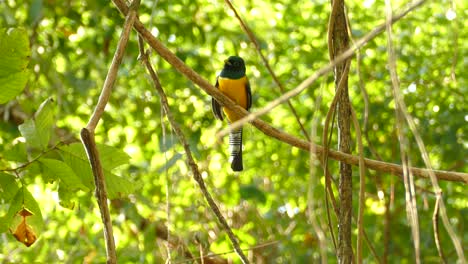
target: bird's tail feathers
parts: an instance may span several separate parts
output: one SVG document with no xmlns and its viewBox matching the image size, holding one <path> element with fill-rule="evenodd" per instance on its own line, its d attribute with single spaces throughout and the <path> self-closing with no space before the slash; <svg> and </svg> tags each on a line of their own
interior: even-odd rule
<svg viewBox="0 0 468 264">
<path fill-rule="evenodd" d="M 231 167 L 233 171 L 241 171 L 243 170 L 242 149 L 242 128 L 239 129 L 234 131 L 230 131 L 229 138 L 229 144 L 231 156 L 230 157 Z"/>
</svg>

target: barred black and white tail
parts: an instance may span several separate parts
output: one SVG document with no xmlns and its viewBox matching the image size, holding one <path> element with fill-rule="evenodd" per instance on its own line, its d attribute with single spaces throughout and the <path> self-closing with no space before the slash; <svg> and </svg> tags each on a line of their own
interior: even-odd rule
<svg viewBox="0 0 468 264">
<path fill-rule="evenodd" d="M 231 154 L 230 159 L 232 171 L 241 171 L 243 170 L 242 149 L 242 128 L 239 129 L 235 131 L 231 131 L 229 135 L 229 146 Z"/>
</svg>

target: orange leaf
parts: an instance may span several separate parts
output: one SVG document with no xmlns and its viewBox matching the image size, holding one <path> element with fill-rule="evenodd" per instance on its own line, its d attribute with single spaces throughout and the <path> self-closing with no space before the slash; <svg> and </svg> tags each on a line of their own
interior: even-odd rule
<svg viewBox="0 0 468 264">
<path fill-rule="evenodd" d="M 32 245 L 37 239 L 37 235 L 34 232 L 31 226 L 26 223 L 26 218 L 29 216 L 34 215 L 28 209 L 24 208 L 23 208 L 16 214 L 21 216 L 22 218 L 21 222 L 19 223 L 14 232 L 12 232 L 14 237 L 20 242 L 27 246 L 28 247 Z"/>
</svg>

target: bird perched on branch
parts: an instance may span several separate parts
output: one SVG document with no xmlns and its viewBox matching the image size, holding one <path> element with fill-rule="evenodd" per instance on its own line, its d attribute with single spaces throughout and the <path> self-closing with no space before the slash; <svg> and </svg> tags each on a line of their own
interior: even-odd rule
<svg viewBox="0 0 468 264">
<path fill-rule="evenodd" d="M 215 86 L 224 94 L 239 105 L 247 110 L 251 108 L 252 100 L 251 91 L 248 79 L 245 74 L 246 70 L 244 61 L 241 57 L 235 56 L 231 56 L 226 60 L 224 62 L 224 66 L 221 72 L 217 78 Z M 242 150 L 242 128 L 230 131 L 229 138 L 229 144 L 231 153 L 230 157 L 231 167 L 233 171 L 243 171 Z M 212 107 L 214 115 L 218 120 L 223 120 L 223 116 L 222 111 L 226 115 L 229 123 L 234 122 L 242 118 L 231 110 L 225 107 L 221 107 L 219 103 L 212 97 Z"/>
</svg>

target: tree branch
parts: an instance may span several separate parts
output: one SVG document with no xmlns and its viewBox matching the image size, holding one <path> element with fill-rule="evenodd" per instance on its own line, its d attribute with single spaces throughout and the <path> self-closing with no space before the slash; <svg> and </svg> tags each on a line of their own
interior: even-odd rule
<svg viewBox="0 0 468 264">
<path fill-rule="evenodd" d="M 193 174 L 193 177 L 198 184 L 204 196 L 213 212 L 230 239 L 234 249 L 244 264 L 249 262 L 247 258 L 243 252 L 237 239 L 226 220 L 220 211 L 219 208 L 209 192 L 205 184 L 197 165 L 193 158 L 189 145 L 179 125 L 175 120 L 170 110 L 166 95 L 161 85 L 158 77 L 149 61 L 147 54 L 143 52 L 140 56 L 149 73 L 154 84 L 155 88 L 159 95 L 162 106 L 173 129 L 181 144 L 182 144 L 186 154 L 189 166 Z"/>
<path fill-rule="evenodd" d="M 340 175 L 339 180 L 339 198 L 340 204 L 338 218 L 338 243 L 337 256 L 339 263 L 353 263 L 354 261 L 351 235 L 352 225 L 353 198 L 352 175 L 352 168 L 350 164 L 340 161 L 339 166 Z M 338 124 L 338 144 L 339 150 L 345 153 L 351 153 L 351 104 L 349 99 L 348 84 L 349 67 L 351 62 L 351 57 L 334 66 L 335 88 L 335 95 L 334 102 L 338 102 L 336 105 L 336 109 Z M 333 62 L 337 56 L 341 55 L 349 49 L 349 42 L 346 21 L 344 0 L 331 0 L 332 7 L 328 27 L 328 46 L 330 61 Z M 359 227 L 358 242 L 358 248 L 360 249 L 362 245 L 361 238 L 362 231 Z M 324 133 L 322 138 L 326 139 L 329 135 Z M 334 112 L 335 105 L 330 110 Z M 328 151 L 328 144 L 324 144 Z M 358 222 L 362 219 L 358 215 Z M 359 258 L 357 263 L 360 263 Z"/>
<path fill-rule="evenodd" d="M 112 222 L 107 202 L 107 192 L 103 170 L 96 145 L 94 131 L 102 115 L 111 94 L 112 88 L 116 80 L 118 68 L 122 60 L 132 27 L 136 17 L 136 10 L 139 5 L 139 0 L 133 0 L 131 10 L 126 17 L 125 23 L 112 61 L 97 104 L 93 113 L 86 127 L 81 130 L 81 138 L 91 165 L 96 187 L 95 194 L 100 211 L 101 217 L 104 227 L 103 228 L 105 239 L 107 259 L 107 263 L 113 264 L 117 262 L 115 244 L 113 234 Z"/>
<path fill-rule="evenodd" d="M 439 229 L 439 224 L 438 226 L 439 220 L 439 202 L 442 197 L 441 195 L 436 195 L 436 203 L 435 201 L 434 211 L 432 219 L 433 223 L 434 235 L 435 242 L 441 263 L 445 264 L 446 260 L 441 246 L 440 240 Z"/>
<path fill-rule="evenodd" d="M 187 66 L 159 41 L 144 26 L 138 19 L 134 24 L 135 28 L 152 48 L 164 59 L 183 75 L 201 88 L 208 94 L 216 99 L 222 105 L 232 110 L 237 114 L 245 117 L 249 113 L 220 92 L 209 82 L 203 78 L 192 69 Z M 267 135 L 290 145 L 310 152 L 310 143 L 283 132 L 271 126 L 267 123 L 259 119 L 255 119 L 251 122 L 258 129 Z M 369 159 L 365 159 L 365 164 L 367 168 L 400 176 L 402 175 L 402 168 L 400 165 Z M 438 179 L 450 181 L 460 182 L 468 184 L 468 173 L 433 170 Z M 333 159 L 345 162 L 352 165 L 358 165 L 359 157 L 337 151 L 329 150 L 329 157 Z M 429 170 L 411 167 L 411 170 L 416 177 L 429 178 Z M 410 5 L 410 8 L 401 14 L 394 16 L 392 21 L 394 22 L 419 5 L 426 1 L 422 0 Z M 123 0 L 112 0 L 123 14 L 128 14 L 128 8 Z M 316 154 L 321 156 L 323 152 L 323 147 L 317 144 L 315 148 Z M 373 37 L 381 32 L 380 27 L 371 31 Z M 362 46 L 365 41 L 361 39 L 357 45 Z M 352 47 L 349 53 L 348 57 L 352 55 L 354 51 Z"/>
<path fill-rule="evenodd" d="M 396 57 L 392 42 L 391 19 L 392 13 L 390 0 L 386 0 L 387 32 L 388 39 L 387 40 L 389 63 L 389 70 L 391 75 L 392 85 L 394 95 L 396 112 L 402 116 L 400 118 L 405 120 L 413 135 L 425 165 L 428 170 L 431 183 L 435 193 L 439 200 L 440 215 L 445 228 L 451 239 L 456 251 L 458 258 L 461 263 L 466 263 L 462 244 L 447 216 L 445 209 L 445 204 L 442 198 L 438 197 L 442 195 L 442 191 L 438 183 L 438 179 L 432 170 L 432 165 L 422 137 L 417 129 L 416 124 L 412 116 L 407 112 L 407 108 L 402 95 L 401 95 L 397 71 L 396 68 Z M 419 237 L 419 229 L 415 228 L 414 241 L 415 239 L 416 262 L 419 263 L 419 248 L 420 244 Z M 418 224 L 416 205 L 416 199 L 414 195 L 411 198 L 416 216 L 411 219 L 415 223 L 414 226 Z M 411 192 L 414 193 L 414 182 L 412 173 L 410 173 L 410 181 Z M 400 129 L 399 133 L 403 135 L 403 130 Z"/>
<path fill-rule="evenodd" d="M 254 45 L 264 64 L 277 86 L 283 94 L 287 91 L 286 90 L 272 69 L 266 58 L 261 50 L 260 46 L 257 41 L 254 34 L 240 16 L 237 11 L 232 4 L 230 0 L 225 0 L 226 3 L 234 13 L 240 24 L 242 28 L 249 38 Z M 309 135 L 307 132 L 290 100 L 286 100 L 287 103 L 291 111 L 300 127 L 303 134 L 308 141 L 310 141 Z"/>
<path fill-rule="evenodd" d="M 328 64 L 315 72 L 310 77 L 303 81 L 300 85 L 284 94 L 275 100 L 271 101 L 267 106 L 255 112 L 246 115 L 241 119 L 231 124 L 230 128 L 222 130 L 219 134 L 219 136 L 224 136 L 228 134 L 230 130 L 229 129 L 238 129 L 246 123 L 250 122 L 263 115 L 269 112 L 277 106 L 288 100 L 288 99 L 297 95 L 306 89 L 320 77 L 334 69 L 334 67 L 354 55 L 355 51 L 361 48 L 371 40 L 384 31 L 386 27 L 386 23 L 383 23 L 375 28 L 362 38 L 357 41 L 353 46 L 341 54 L 339 54 Z M 410 4 L 406 10 L 392 17 L 391 23 L 393 24 L 402 18 L 411 11 L 423 4 L 427 0 L 420 0 Z M 228 108 L 232 109 L 228 105 Z"/>
</svg>

